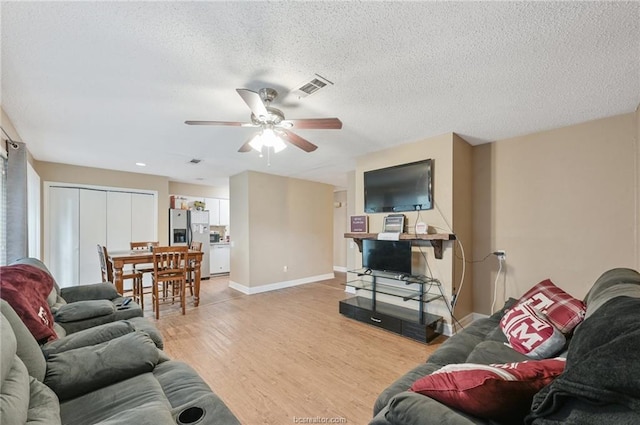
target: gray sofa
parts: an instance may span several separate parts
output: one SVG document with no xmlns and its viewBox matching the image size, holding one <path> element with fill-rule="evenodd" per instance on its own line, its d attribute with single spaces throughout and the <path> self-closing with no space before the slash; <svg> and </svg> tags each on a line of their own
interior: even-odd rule
<svg viewBox="0 0 640 425">
<path fill-rule="evenodd" d="M 124 297 L 116 291 L 115 286 L 109 282 L 90 284 L 61 288 L 54 279 L 53 288 L 47 300 L 55 321 L 55 332 L 59 337 L 99 325 L 120 320 L 130 319 L 143 316 L 143 312 L 139 305 L 132 301 L 126 307 L 122 307 Z M 40 260 L 33 258 L 23 258 L 12 263 L 12 265 L 24 264 L 36 267 L 53 277 L 48 269 Z"/>
<path fill-rule="evenodd" d="M 564 373 L 536 394 L 528 416 L 515 418 L 513 422 L 540 425 L 568 423 L 579 424 L 625 424 L 640 423 L 640 365 L 636 360 L 640 346 L 640 274 L 635 270 L 619 268 L 607 271 L 594 284 L 585 299 L 587 310 L 585 320 L 576 328 L 564 354 L 567 359 Z M 446 365 L 456 363 L 478 363 L 482 364 L 519 362 L 530 359 L 505 345 L 506 339 L 499 326 L 500 319 L 516 300 L 510 299 L 504 308 L 490 317 L 478 320 L 447 340 L 429 358 L 393 383 L 379 395 L 374 406 L 374 417 L 369 425 L 496 424 L 501 422 L 474 417 L 423 395 L 408 391 L 414 381 L 435 371 Z"/>
<path fill-rule="evenodd" d="M 48 425 L 65 424 L 89 425 L 132 424 L 142 425 L 177 424 L 239 424 L 237 420 L 221 399 L 217 397 L 193 369 L 184 363 L 170 360 L 156 345 L 146 332 L 137 330 L 127 321 L 106 324 L 74 334 L 40 346 L 9 304 L 1 300 L 0 330 L 2 337 L 0 352 L 0 417 L 5 425 L 44 424 Z"/>
</svg>

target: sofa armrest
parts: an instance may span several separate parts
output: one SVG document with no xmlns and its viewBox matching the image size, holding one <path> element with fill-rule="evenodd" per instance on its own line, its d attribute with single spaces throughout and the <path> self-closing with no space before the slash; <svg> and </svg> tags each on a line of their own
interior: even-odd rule
<svg viewBox="0 0 640 425">
<path fill-rule="evenodd" d="M 56 311 L 54 315 L 54 321 L 62 323 L 79 321 L 109 315 L 113 315 L 115 311 L 115 306 L 111 301 L 105 300 L 91 300 L 87 301 L 80 301 L 60 306 Z"/>
<path fill-rule="evenodd" d="M 41 348 L 46 360 L 52 356 L 51 355 L 83 347 L 88 347 L 100 344 L 114 339 L 133 332 L 136 330 L 133 324 L 127 321 L 117 321 L 97 326 L 74 333 L 54 341 L 44 344 Z"/>
<path fill-rule="evenodd" d="M 87 300 L 112 300 L 119 296 L 114 285 L 109 282 L 104 282 L 100 283 L 90 284 L 61 288 L 60 295 L 67 303 L 72 303 Z"/>
<path fill-rule="evenodd" d="M 146 333 L 138 332 L 133 332 L 123 336 L 95 346 L 79 348 L 51 355 L 47 361 L 47 370 L 44 383 L 56 393 L 61 401 L 70 399 L 144 373 L 151 372 L 158 362 L 159 354 L 155 345 Z"/>
</svg>

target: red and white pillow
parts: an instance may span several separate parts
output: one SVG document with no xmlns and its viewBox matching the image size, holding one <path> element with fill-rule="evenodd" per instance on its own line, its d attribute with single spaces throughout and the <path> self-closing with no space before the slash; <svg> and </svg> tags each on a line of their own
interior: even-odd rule
<svg viewBox="0 0 640 425">
<path fill-rule="evenodd" d="M 542 359 L 550 357 L 558 352 L 564 347 L 566 340 L 563 334 L 554 326 L 542 318 L 539 313 L 528 304 L 517 304 L 517 305 L 505 313 L 501 321 L 500 325 L 510 344 L 513 349 L 534 359 Z"/>
<path fill-rule="evenodd" d="M 586 311 L 586 307 L 583 302 L 574 298 L 553 284 L 550 279 L 548 279 L 537 284 L 521 297 L 517 304 L 505 314 L 501 320 L 500 325 L 510 344 L 516 351 L 536 359 L 546 358 L 557 353 L 564 347 L 566 340 L 564 335 L 570 333 L 583 319 Z"/>
<path fill-rule="evenodd" d="M 517 414 L 523 416 L 529 411 L 533 397 L 539 390 L 551 382 L 564 371 L 565 359 L 556 357 L 556 359 L 534 360 L 515 363 L 484 365 L 467 363 L 448 365 L 431 374 L 419 379 L 413 383 L 410 390 L 430 397 L 448 406 L 481 418 L 513 420 Z"/>
<path fill-rule="evenodd" d="M 536 310 L 544 315 L 548 321 L 564 334 L 570 333 L 584 318 L 586 311 L 586 305 L 580 300 L 573 297 L 555 285 L 549 278 L 536 285 L 528 291 L 519 299 L 518 304 L 528 304 Z"/>
</svg>

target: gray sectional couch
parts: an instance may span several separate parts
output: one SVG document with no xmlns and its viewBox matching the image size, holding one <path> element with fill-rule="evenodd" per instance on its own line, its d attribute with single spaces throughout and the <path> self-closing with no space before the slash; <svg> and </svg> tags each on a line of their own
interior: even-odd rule
<svg viewBox="0 0 640 425">
<path fill-rule="evenodd" d="M 640 349 L 640 274 L 635 270 L 619 268 L 607 271 L 594 284 L 585 299 L 587 310 L 585 320 L 576 328 L 565 353 L 567 361 L 564 373 L 536 394 L 533 400 L 531 410 L 526 418 L 514 418 L 513 422 L 539 425 L 560 424 L 625 424 L 640 423 L 640 364 L 635 360 Z M 510 299 L 504 308 L 488 318 L 477 320 L 442 344 L 427 360 L 402 376 L 379 395 L 374 406 L 374 417 L 369 425 L 396 425 L 499 424 L 500 422 L 475 417 L 445 405 L 424 395 L 408 391 L 414 381 L 447 365 L 455 363 L 478 363 L 482 364 L 519 362 L 530 359 L 503 344 L 507 341 L 498 323 L 506 310 L 517 301 Z"/>
<path fill-rule="evenodd" d="M 0 348 L 0 423 L 8 425 L 57 425 L 126 424 L 147 425 L 174 424 L 231 425 L 239 423 L 231 411 L 190 366 L 184 363 L 172 360 L 161 350 L 162 338 L 153 324 L 141 317 L 112 321 L 64 335 L 64 328 L 60 331 L 58 339 L 40 345 L 11 306 L 4 300 L 0 300 L 0 333 L 2 340 Z M 98 296 L 103 289 L 95 291 Z"/>
</svg>

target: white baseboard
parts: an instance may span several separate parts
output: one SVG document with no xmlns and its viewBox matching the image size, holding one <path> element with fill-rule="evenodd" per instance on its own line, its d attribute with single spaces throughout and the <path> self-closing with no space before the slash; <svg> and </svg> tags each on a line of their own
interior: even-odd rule
<svg viewBox="0 0 640 425">
<path fill-rule="evenodd" d="M 333 270 L 336 272 L 341 272 L 345 273 L 347 272 L 347 268 L 343 266 L 333 266 Z"/>
<path fill-rule="evenodd" d="M 282 289 L 291 287 L 335 278 L 334 273 L 327 273 L 327 274 L 312 276 L 304 278 L 280 282 L 252 287 L 246 286 L 233 281 L 229 281 L 229 287 L 245 294 L 250 295 Z"/>
<path fill-rule="evenodd" d="M 458 321 L 462 327 L 465 327 L 473 322 L 478 319 L 484 317 L 488 317 L 488 316 L 477 313 L 472 312 L 467 315 L 461 319 L 458 319 Z M 445 323 L 443 331 L 444 335 L 449 336 L 453 336 L 453 326 L 449 323 Z M 457 326 L 457 331 L 461 331 L 460 326 Z M 458 325 L 457 321 L 455 325 Z"/>
</svg>

